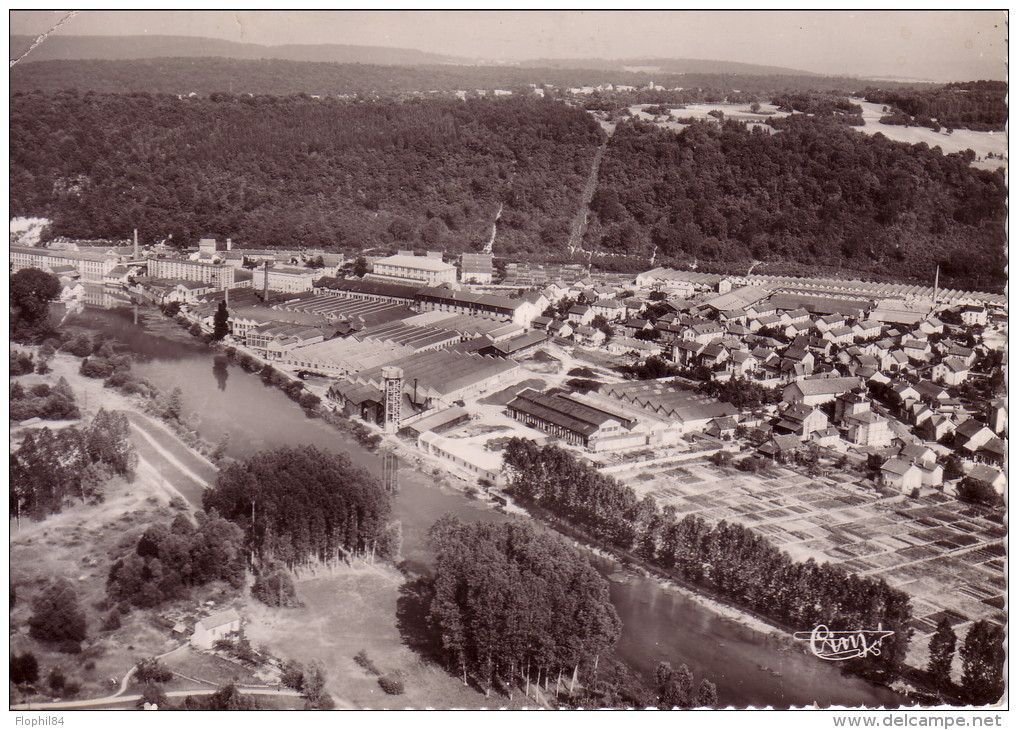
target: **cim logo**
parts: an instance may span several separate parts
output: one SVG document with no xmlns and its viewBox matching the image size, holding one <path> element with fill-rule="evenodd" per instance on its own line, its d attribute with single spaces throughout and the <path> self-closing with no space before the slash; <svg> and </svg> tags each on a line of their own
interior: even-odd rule
<svg viewBox="0 0 1018 730">
<path fill-rule="evenodd" d="M 825 625 L 819 625 L 810 632 L 797 632 L 793 635 L 795 639 L 808 642 L 812 653 L 819 658 L 829 661 L 839 661 L 870 656 L 879 656 L 881 652 L 881 644 L 885 638 L 893 636 L 894 632 L 883 630 L 880 624 L 876 630 L 830 631 Z"/>
</svg>

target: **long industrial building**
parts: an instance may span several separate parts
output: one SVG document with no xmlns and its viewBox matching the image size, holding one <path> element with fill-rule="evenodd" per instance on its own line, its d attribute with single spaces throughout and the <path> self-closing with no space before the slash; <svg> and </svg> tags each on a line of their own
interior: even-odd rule
<svg viewBox="0 0 1018 730">
<path fill-rule="evenodd" d="M 582 447 L 592 452 L 602 452 L 674 444 L 682 433 L 667 420 L 639 408 L 594 394 L 584 395 L 566 392 L 554 392 L 543 393 L 527 388 L 506 406 L 508 414 L 516 420 L 550 434 L 570 444 Z"/>
<path fill-rule="evenodd" d="M 504 387 L 519 374 L 520 366 L 515 360 L 485 357 L 442 350 L 436 350 L 408 355 L 399 359 L 394 358 L 383 364 L 402 368 L 407 391 L 413 390 L 416 403 L 431 408 L 440 404 L 451 405 L 457 400 L 476 396 L 486 392 Z M 350 377 L 351 381 L 371 386 L 381 390 L 383 386 L 382 362 L 375 366 L 364 369 Z"/>
</svg>

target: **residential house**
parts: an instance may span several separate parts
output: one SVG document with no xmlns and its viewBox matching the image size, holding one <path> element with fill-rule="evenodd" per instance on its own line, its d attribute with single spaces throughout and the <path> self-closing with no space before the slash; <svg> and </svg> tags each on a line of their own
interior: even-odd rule
<svg viewBox="0 0 1018 730">
<path fill-rule="evenodd" d="M 987 312 L 986 307 L 974 305 L 967 305 L 962 307 L 959 313 L 963 323 L 967 326 L 973 326 L 977 325 L 984 326 L 987 324 Z"/>
<path fill-rule="evenodd" d="M 699 355 L 700 365 L 715 370 L 729 358 L 729 352 L 724 346 L 716 342 L 704 346 Z"/>
<path fill-rule="evenodd" d="M 844 316 L 836 314 L 832 314 L 820 318 L 814 323 L 819 332 L 823 333 L 835 328 L 846 324 L 846 320 Z"/>
<path fill-rule="evenodd" d="M 198 621 L 195 626 L 190 641 L 193 646 L 208 650 L 213 648 L 216 642 L 234 633 L 239 633 L 241 626 L 241 618 L 235 609 L 231 608 L 211 615 Z"/>
<path fill-rule="evenodd" d="M 531 324 L 532 328 L 542 330 L 547 330 L 554 320 L 550 317 L 543 316 L 535 317 Z"/>
<path fill-rule="evenodd" d="M 780 412 L 778 421 L 775 427 L 775 431 L 783 433 L 792 433 L 808 440 L 814 432 L 822 430 L 828 427 L 828 417 L 820 409 L 800 403 L 794 403 L 787 406 Z"/>
<path fill-rule="evenodd" d="M 672 344 L 672 360 L 682 365 L 691 365 L 699 361 L 699 357 L 705 346 L 697 341 L 677 341 Z"/>
<path fill-rule="evenodd" d="M 732 377 L 743 378 L 751 377 L 759 368 L 759 363 L 752 353 L 746 352 L 741 350 L 737 350 L 732 352 L 726 363 L 726 369 Z"/>
<path fill-rule="evenodd" d="M 866 340 L 880 336 L 882 328 L 882 324 L 876 320 L 865 320 L 857 323 L 853 326 L 853 331 L 855 336 Z"/>
<path fill-rule="evenodd" d="M 997 434 L 1003 434 L 1006 428 L 1007 420 L 1007 414 L 1004 398 L 994 398 L 987 403 L 985 416 L 989 427 Z"/>
<path fill-rule="evenodd" d="M 590 307 L 595 316 L 601 315 L 610 322 L 613 322 L 625 319 L 627 314 L 627 309 L 620 301 L 613 299 L 602 299 L 597 301 Z"/>
<path fill-rule="evenodd" d="M 930 359 L 931 353 L 931 348 L 928 342 L 920 341 L 921 340 L 911 339 L 902 343 L 901 347 L 903 351 L 910 360 L 921 362 L 925 362 Z"/>
<path fill-rule="evenodd" d="M 932 371 L 933 379 L 946 385 L 955 386 L 960 384 L 968 378 L 969 374 L 969 368 L 965 361 L 957 357 L 951 356 L 941 362 L 933 366 Z"/>
<path fill-rule="evenodd" d="M 923 438 L 929 441 L 939 442 L 948 437 L 952 437 L 956 430 L 956 424 L 950 417 L 940 414 L 933 414 L 932 416 L 920 422 L 917 428 Z"/>
<path fill-rule="evenodd" d="M 708 425 L 705 431 L 708 435 L 727 440 L 734 438 L 738 424 L 734 418 L 730 417 L 720 417 L 712 420 Z"/>
<path fill-rule="evenodd" d="M 774 434 L 758 448 L 759 452 L 773 459 L 780 461 L 785 461 L 793 457 L 795 454 L 803 449 L 804 445 L 799 436 L 792 434 Z"/>
<path fill-rule="evenodd" d="M 955 434 L 955 447 L 973 455 L 983 447 L 990 439 L 995 438 L 993 431 L 984 424 L 973 419 L 969 419 L 957 427 Z"/>
<path fill-rule="evenodd" d="M 843 419 L 843 425 L 847 428 L 846 440 L 858 445 L 868 447 L 882 447 L 890 445 L 892 438 L 889 420 L 869 411 L 848 416 Z"/>
<path fill-rule="evenodd" d="M 568 312 L 567 317 L 568 321 L 575 325 L 589 325 L 595 315 L 591 307 L 584 305 L 574 305 Z"/>
<path fill-rule="evenodd" d="M 574 327 L 569 321 L 561 321 L 555 320 L 548 327 L 548 332 L 553 336 L 568 339 L 574 334 Z"/>
<path fill-rule="evenodd" d="M 601 330 L 587 325 L 579 325 L 576 329 L 573 335 L 574 339 L 582 345 L 596 347 L 602 345 L 606 337 L 605 333 Z"/>
<path fill-rule="evenodd" d="M 968 477 L 989 483 L 999 494 L 1003 494 L 1006 486 L 1006 476 L 999 470 L 993 467 L 983 464 L 976 464 L 968 474 Z"/>
<path fill-rule="evenodd" d="M 786 386 L 783 391 L 783 400 L 792 403 L 803 403 L 807 405 L 818 405 L 833 401 L 840 395 L 861 386 L 859 379 L 852 377 L 842 377 L 840 378 L 808 378 L 796 381 Z"/>
<path fill-rule="evenodd" d="M 881 479 L 882 483 L 899 491 L 907 493 L 922 486 L 922 470 L 913 463 L 896 458 L 892 458 L 885 462 L 881 468 Z"/>
</svg>

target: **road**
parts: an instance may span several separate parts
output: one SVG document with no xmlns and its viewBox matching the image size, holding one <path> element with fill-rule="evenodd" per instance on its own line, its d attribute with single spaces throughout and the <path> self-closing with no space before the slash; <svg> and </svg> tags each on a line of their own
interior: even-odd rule
<svg viewBox="0 0 1018 730">
<path fill-rule="evenodd" d="M 141 414 L 131 411 L 124 411 L 132 428 L 131 438 L 140 459 L 152 467 L 167 486 L 171 487 L 196 509 L 202 509 L 202 492 L 215 481 L 217 471 L 211 464 L 195 454 L 182 443 L 179 438 L 164 426 Z"/>
<path fill-rule="evenodd" d="M 118 693 L 109 697 L 70 701 L 25 703 L 11 706 L 10 710 L 64 710 L 98 708 L 109 708 L 113 706 L 126 705 L 134 706 L 142 695 L 122 695 Z M 304 697 L 301 693 L 290 689 L 258 688 L 237 687 L 239 692 L 246 695 L 269 696 Z M 219 688 L 213 689 L 189 690 L 178 690 L 166 692 L 167 698 L 177 698 L 191 696 L 210 695 L 216 692 Z M 337 707 L 344 709 L 354 709 L 350 706 L 337 701 Z"/>
</svg>

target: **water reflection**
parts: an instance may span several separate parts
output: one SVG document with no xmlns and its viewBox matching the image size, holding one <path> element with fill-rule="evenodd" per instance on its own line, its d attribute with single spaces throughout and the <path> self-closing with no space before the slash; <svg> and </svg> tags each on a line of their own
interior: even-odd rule
<svg viewBox="0 0 1018 730">
<path fill-rule="evenodd" d="M 225 392 L 228 379 L 229 379 L 229 369 L 227 359 L 223 356 L 216 356 L 213 361 L 212 371 L 219 390 Z"/>
</svg>

